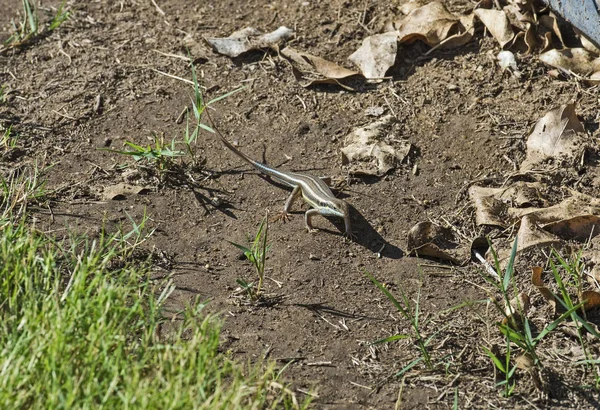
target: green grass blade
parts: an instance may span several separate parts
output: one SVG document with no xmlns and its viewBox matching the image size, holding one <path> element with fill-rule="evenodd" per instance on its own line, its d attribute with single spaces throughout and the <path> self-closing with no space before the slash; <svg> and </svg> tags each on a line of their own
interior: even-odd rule
<svg viewBox="0 0 600 410">
<path fill-rule="evenodd" d="M 506 369 L 505 365 L 491 350 L 484 346 L 481 346 L 484 351 L 492 361 L 495 366 L 503 373 L 506 373 Z"/>
<path fill-rule="evenodd" d="M 393 304 L 397 309 L 405 318 L 409 318 L 409 314 L 406 310 L 388 290 L 374 277 L 366 271 L 364 271 L 365 275 L 371 280 L 371 282 L 375 284 Z"/>
<path fill-rule="evenodd" d="M 508 263 L 506 269 L 502 284 L 503 288 L 503 292 L 508 292 L 508 289 L 510 282 L 514 269 L 514 262 L 516 258 L 517 248 L 518 237 L 515 238 Z"/>
<path fill-rule="evenodd" d="M 422 357 L 420 357 L 414 360 L 397 373 L 396 372 L 395 377 L 399 377 L 411 369 L 419 363 L 425 359 Z"/>
<path fill-rule="evenodd" d="M 381 339 L 375 341 L 369 344 L 373 345 L 392 342 L 398 340 L 407 339 L 411 337 L 410 335 L 404 334 L 398 334 L 391 336 Z"/>
<path fill-rule="evenodd" d="M 215 98 L 209 101 L 206 105 L 207 106 L 208 106 L 219 101 L 224 99 L 245 89 L 246 87 L 245 85 L 234 90 L 222 95 Z"/>
</svg>

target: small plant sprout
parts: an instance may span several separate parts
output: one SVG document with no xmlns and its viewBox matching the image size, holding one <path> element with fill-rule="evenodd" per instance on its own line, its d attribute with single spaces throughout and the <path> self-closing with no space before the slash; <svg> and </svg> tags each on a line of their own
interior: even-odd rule
<svg viewBox="0 0 600 410">
<path fill-rule="evenodd" d="M 266 255 L 272 245 L 268 243 L 268 219 L 266 215 L 260 224 L 256 234 L 253 239 L 247 236 L 247 246 L 242 245 L 229 241 L 229 243 L 241 250 L 246 258 L 254 266 L 258 281 L 256 285 L 253 281 L 249 283 L 242 279 L 238 279 L 237 282 L 246 293 L 252 302 L 256 302 L 261 296 L 265 267 Z"/>
<path fill-rule="evenodd" d="M 70 17 L 70 12 L 65 10 L 66 0 L 64 0 L 58 8 L 52 19 L 47 26 L 40 24 L 36 9 L 32 1 L 28 0 L 22 0 L 23 17 L 17 24 L 12 20 L 13 34 L 4 42 L 5 48 L 0 48 L 0 52 L 13 48 L 22 46 L 26 44 L 31 40 L 39 35 L 51 32 L 59 27 L 65 21 Z"/>
<path fill-rule="evenodd" d="M 568 260 L 564 258 L 555 250 L 553 250 L 550 261 L 550 267 L 559 289 L 561 298 L 556 295 L 554 297 L 561 305 L 563 310 L 570 314 L 570 318 L 576 325 L 578 340 L 584 354 L 587 359 L 578 363 L 591 367 L 594 375 L 596 388 L 600 388 L 600 370 L 598 366 L 600 361 L 594 360 L 585 337 L 581 330 L 584 329 L 591 335 L 600 340 L 600 334 L 588 323 L 585 308 L 585 299 L 582 279 L 584 268 L 582 256 L 582 251 L 580 251 Z M 583 301 L 577 305 L 571 296 L 569 290 L 574 287 L 578 300 Z M 563 280 L 558 267 L 562 267 L 567 276 L 566 280 Z M 582 318 L 577 312 L 582 305 L 584 306 Z"/>
<path fill-rule="evenodd" d="M 131 256 L 136 249 L 150 237 L 154 234 L 156 228 L 148 230 L 145 223 L 151 218 L 147 215 L 145 207 L 142 217 L 141 222 L 137 223 L 127 212 L 125 212 L 131 224 L 131 230 L 126 234 L 122 226 L 119 226 L 117 235 L 115 235 L 114 240 L 118 245 L 117 248 L 123 258 L 127 258 Z"/>
<path fill-rule="evenodd" d="M 210 105 L 226 98 L 246 88 L 245 85 L 234 90 L 217 97 L 205 103 L 204 99 L 197 77 L 195 67 L 192 62 L 191 66 L 193 86 L 194 86 L 194 98 L 192 101 L 193 111 L 196 121 L 196 128 L 190 139 L 190 143 L 196 140 L 199 129 L 203 129 L 212 133 L 216 133 L 214 129 L 206 124 L 202 123 L 202 115 Z"/>
<path fill-rule="evenodd" d="M 148 145 L 145 147 L 126 140 L 125 145 L 132 149 L 130 150 L 123 150 L 101 149 L 108 151 L 131 156 L 138 162 L 143 160 L 150 164 L 154 164 L 160 172 L 165 171 L 171 168 L 173 164 L 173 158 L 185 155 L 183 151 L 178 151 L 175 147 L 176 141 L 172 140 L 170 144 L 165 144 L 164 139 L 154 135 L 154 145 Z"/>
<path fill-rule="evenodd" d="M 45 187 L 45 181 L 41 176 L 43 172 L 38 167 L 36 163 L 33 168 L 27 168 L 22 172 L 12 171 L 9 176 L 5 177 L 0 176 L 0 219 L 2 223 L 10 217 L 16 218 L 25 215 L 30 204 L 38 204 L 44 202 L 47 198 L 48 192 Z"/>
<path fill-rule="evenodd" d="M 410 324 L 412 328 L 412 334 L 398 334 L 373 342 L 375 344 L 391 342 L 397 340 L 410 338 L 414 339 L 421 354 L 421 356 L 411 362 L 395 375 L 399 377 L 421 362 L 425 364 L 426 368 L 430 370 L 434 368 L 434 364 L 429 351 L 429 345 L 434 338 L 447 327 L 442 328 L 426 339 L 422 333 L 422 328 L 423 324 L 420 320 L 420 300 L 421 290 L 420 286 L 417 296 L 416 301 L 411 301 L 404 291 L 400 289 L 402 300 L 396 299 L 386 287 L 369 273 L 365 272 L 366 276 L 378 287 L 397 309 L 401 316 L 405 318 Z"/>
<path fill-rule="evenodd" d="M 66 0 L 64 0 L 58 8 L 52 20 L 49 25 L 48 29 L 51 31 L 56 29 L 57 28 L 65 21 L 70 17 L 70 11 L 66 10 L 65 9 Z"/>
<path fill-rule="evenodd" d="M 12 132 L 12 126 L 7 127 L 9 128 L 4 129 L 4 130 L 0 136 L 0 145 L 6 151 L 8 151 L 16 147 L 17 141 L 17 135 Z M 0 127 L 0 131 L 2 129 L 1 125 Z"/>
<path fill-rule="evenodd" d="M 481 346 L 485 353 L 491 360 L 494 365 L 504 376 L 504 380 L 497 383 L 498 387 L 504 387 L 503 396 L 508 397 L 513 393 L 515 386 L 513 377 L 518 367 L 517 360 L 537 368 L 541 369 L 543 366 L 537 353 L 537 347 L 544 337 L 557 328 L 560 323 L 573 316 L 579 317 L 576 312 L 583 304 L 565 303 L 561 298 L 555 297 L 564 307 L 566 311 L 553 321 L 545 326 L 537 335 L 533 334 L 531 324 L 526 314 L 526 310 L 520 300 L 514 279 L 514 266 L 517 250 L 517 238 L 515 238 L 510 256 L 504 273 L 502 273 L 498 256 L 494 249 L 490 247 L 494 259 L 496 272 L 501 279 L 500 283 L 493 278 L 485 277 L 501 294 L 505 307 L 494 298 L 490 298 L 498 310 L 504 317 L 504 321 L 496 323 L 500 332 L 504 336 L 506 348 L 503 359 L 502 354 L 493 351 L 493 349 Z M 513 354 L 513 344 L 520 349 L 520 354 Z M 517 301 L 516 305 L 511 303 L 511 299 Z M 515 365 L 511 359 L 516 356 Z"/>
<path fill-rule="evenodd" d="M 38 34 L 38 25 L 39 23 L 36 11 L 33 5 L 27 0 L 22 0 L 23 12 L 23 18 L 18 25 L 13 21 L 12 22 L 14 33 L 4 42 L 9 46 L 18 45 L 24 42 L 30 38 Z"/>
</svg>

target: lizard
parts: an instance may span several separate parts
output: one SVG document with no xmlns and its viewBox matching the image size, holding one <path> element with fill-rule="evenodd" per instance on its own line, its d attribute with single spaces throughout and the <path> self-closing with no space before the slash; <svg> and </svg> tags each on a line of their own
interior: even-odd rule
<svg viewBox="0 0 600 410">
<path fill-rule="evenodd" d="M 320 178 L 298 172 L 284 171 L 270 167 L 251 158 L 238 149 L 232 144 L 213 126 L 225 146 L 234 153 L 262 173 L 291 188 L 292 192 L 286 201 L 282 212 L 279 217 L 283 222 L 289 220 L 289 212 L 296 199 L 300 196 L 313 208 L 306 211 L 304 218 L 307 231 L 312 233 L 317 231 L 312 224 L 312 218 L 318 214 L 343 218 L 345 226 L 345 237 L 352 239 L 352 234 L 350 218 L 350 210 L 347 202 L 336 197 L 326 183 Z"/>
</svg>

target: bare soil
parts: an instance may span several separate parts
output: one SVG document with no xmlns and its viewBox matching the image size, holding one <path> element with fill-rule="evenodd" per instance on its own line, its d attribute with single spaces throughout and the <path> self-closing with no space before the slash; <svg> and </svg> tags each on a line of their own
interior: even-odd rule
<svg viewBox="0 0 600 410">
<path fill-rule="evenodd" d="M 597 137 L 597 94 L 576 81 L 553 78 L 534 56 L 521 56 L 522 79 L 501 72 L 494 60 L 499 49 L 492 38 L 479 31 L 472 42 L 457 50 L 432 52 L 419 43 L 404 47 L 391 79 L 375 84 L 357 84 L 355 93 L 330 85 L 304 88 L 298 84 L 288 63 L 273 52 L 255 52 L 233 60 L 210 52 L 196 65 L 209 99 L 244 85 L 248 88 L 215 105 L 212 116 L 219 128 L 247 154 L 277 167 L 347 180 L 350 186 L 339 194 L 353 206 L 354 242 L 343 241 L 340 221 L 315 218 L 318 234 L 306 233 L 299 204 L 289 224 L 270 224 L 270 248 L 264 292 L 273 297 L 260 305 L 250 305 L 237 290 L 237 279 L 253 280 L 253 269 L 229 242 L 241 243 L 254 234 L 266 210 L 280 211 L 289 192 L 263 178 L 224 147 L 215 136 L 203 133 L 195 149 L 203 164 L 195 166 L 186 157 L 177 169 L 159 178 L 155 170 L 135 163 L 132 158 L 102 149 L 122 150 L 125 141 L 152 145 L 154 135 L 181 139 L 186 123 L 177 120 L 194 95 L 189 85 L 158 72 L 191 79 L 189 62 L 168 54 L 187 56 L 184 40 L 187 34 L 200 43 L 202 36 L 223 37 L 248 25 L 268 32 L 282 25 L 295 29 L 294 47 L 348 66 L 346 59 L 368 35 L 379 31 L 386 19 L 394 15 L 400 2 L 338 1 L 247 1 L 193 2 L 178 0 L 156 0 L 164 15 L 148 0 L 68 2 L 73 16 L 53 32 L 22 48 L 0 54 L 0 86 L 5 86 L 6 100 L 0 104 L 0 125 L 19 133 L 18 146 L 1 157 L 2 172 L 31 166 L 46 167 L 47 188 L 54 190 L 48 207 L 33 209 L 33 224 L 58 236 L 73 231 L 97 236 L 103 225 L 110 231 L 128 223 L 128 215 L 139 222 L 146 211 L 155 234 L 142 246 L 155 262 L 155 279 L 170 275 L 177 288 L 168 305 L 174 312 L 197 299 L 209 302 L 206 310 L 223 315 L 222 350 L 241 360 L 274 359 L 299 398 L 311 393 L 315 409 L 393 409 L 399 399 L 401 408 L 452 408 L 456 391 L 460 408 L 593 408 L 599 406 L 591 375 L 574 366 L 578 341 L 558 331 L 539 348 L 547 371 L 541 377 L 545 385 L 541 391 L 527 372 L 519 370 L 515 395 L 505 400 L 496 386 L 494 367 L 480 347 L 504 343 L 493 323 L 502 318 L 491 305 L 479 304 L 455 310 L 447 309 L 488 297 L 486 283 L 477 266 L 455 267 L 409 256 L 406 251 L 407 232 L 419 221 L 447 222 L 471 238 L 479 234 L 465 190 L 474 180 L 500 184 L 524 157 L 526 132 L 552 106 L 577 100 L 581 122 Z M 382 178 L 350 178 L 342 166 L 339 150 L 346 133 L 373 120 L 365 109 L 378 106 L 396 119 L 390 137 L 411 142 L 415 148 L 407 162 Z M 433 336 L 430 349 L 437 368 L 427 372 L 420 364 L 398 378 L 396 374 L 421 354 L 411 339 L 375 345 L 370 343 L 397 333 L 411 333 L 410 325 L 364 274 L 371 273 L 399 297 L 400 288 L 414 301 L 419 293 L 424 336 Z M 149 187 L 145 193 L 118 200 L 104 200 L 103 188 L 122 182 Z M 0 39 L 5 40 L 21 6 L 20 0 L 0 0 Z M 60 2 L 44 2 L 39 16 L 43 22 L 51 18 L 50 8 Z M 447 1 L 452 12 L 473 7 L 464 1 Z M 543 322 L 543 299 L 532 300 Z M 528 276 L 525 264 L 519 273 Z"/>
</svg>

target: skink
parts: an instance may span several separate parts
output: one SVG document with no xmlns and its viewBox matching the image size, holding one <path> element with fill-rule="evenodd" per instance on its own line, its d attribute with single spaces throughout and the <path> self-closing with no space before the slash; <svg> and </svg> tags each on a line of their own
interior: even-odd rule
<svg viewBox="0 0 600 410">
<path fill-rule="evenodd" d="M 352 233 L 350 219 L 350 215 L 348 203 L 341 199 L 335 197 L 328 185 L 320 178 L 295 172 L 282 171 L 272 168 L 249 157 L 235 147 L 219 132 L 217 132 L 223 143 L 232 151 L 259 171 L 271 177 L 285 185 L 292 188 L 292 192 L 285 204 L 284 209 L 279 218 L 285 221 L 289 219 L 289 212 L 295 200 L 301 195 L 304 199 L 313 209 L 309 209 L 305 214 L 305 224 L 308 231 L 312 233 L 316 231 L 311 223 L 312 217 L 318 214 L 343 218 L 345 225 L 345 236 L 352 239 Z"/>
</svg>

